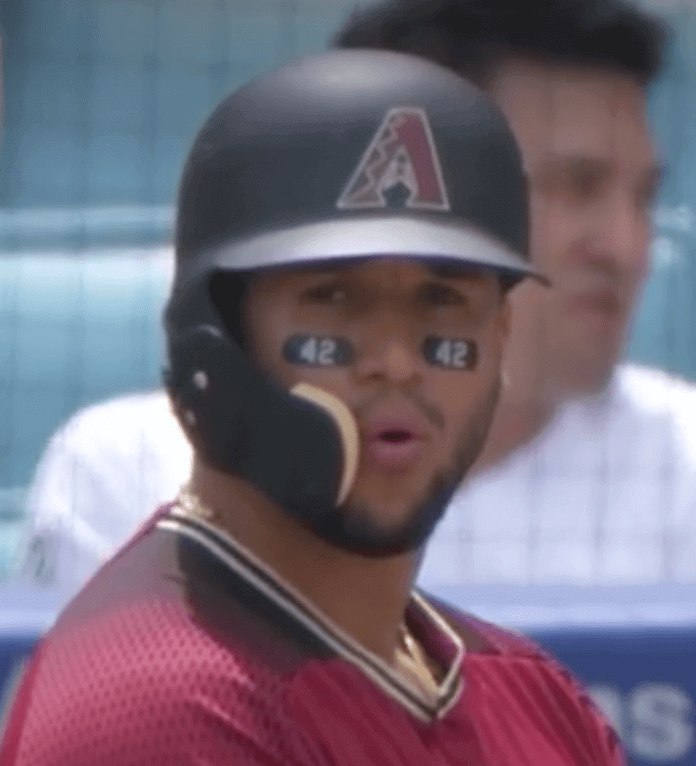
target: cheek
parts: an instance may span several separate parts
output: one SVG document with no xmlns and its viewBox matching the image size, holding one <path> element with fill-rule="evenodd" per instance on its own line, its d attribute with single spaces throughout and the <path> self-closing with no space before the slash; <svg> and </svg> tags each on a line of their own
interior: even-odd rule
<svg viewBox="0 0 696 766">
<path fill-rule="evenodd" d="M 262 306 L 250 313 L 250 330 L 247 335 L 248 341 L 248 352 L 258 366 L 284 387 L 290 387 L 300 381 L 300 376 L 296 374 L 297 370 L 283 359 L 282 348 L 289 334 L 286 328 L 292 326 L 290 313 L 277 303 L 273 304 L 269 302 L 266 306 Z"/>
<path fill-rule="evenodd" d="M 302 382 L 311 384 L 323 389 L 347 402 L 351 400 L 352 385 L 352 367 L 340 367 L 328 368 L 306 367 L 291 364 L 281 359 L 278 377 L 287 388 L 291 388 L 298 383 Z"/>
<path fill-rule="evenodd" d="M 527 280 L 513 289 L 508 299 L 510 304 L 511 312 L 510 334 L 504 347 L 507 355 L 516 358 L 522 349 L 526 351 L 529 342 L 537 340 L 542 330 L 541 326 L 552 290 L 535 284 L 531 280 Z"/>
<path fill-rule="evenodd" d="M 433 457 L 438 464 L 445 464 L 451 460 L 453 451 L 461 446 L 462 435 L 469 437 L 474 433 L 479 431 L 490 412 L 490 403 L 493 390 L 501 387 L 497 370 L 493 373 L 489 370 L 480 370 L 475 373 L 463 374 L 459 381 L 453 379 L 453 373 L 448 380 L 442 373 L 439 380 L 432 381 L 425 398 L 436 404 L 444 420 L 445 428 L 435 443 Z"/>
<path fill-rule="evenodd" d="M 500 369 L 503 357 L 510 340 L 512 325 L 512 318 L 513 306 L 508 295 L 495 315 L 491 320 L 481 344 L 482 351 L 480 364 L 478 369 L 484 377 L 490 379 L 500 374 Z"/>
<path fill-rule="evenodd" d="M 530 248 L 532 258 L 539 267 L 550 272 L 560 265 L 563 258 L 563 254 L 570 250 L 572 243 L 578 236 L 582 227 L 582 222 L 578 220 L 578 216 L 571 214 L 564 205 L 554 203 L 547 199 L 538 197 L 531 209 Z"/>
<path fill-rule="evenodd" d="M 634 285 L 636 290 L 640 288 L 642 284 L 649 275 L 651 268 L 651 257 L 652 242 L 654 233 L 649 221 L 642 222 L 639 238 L 638 249 L 636 256 L 636 267 L 634 277 Z"/>
<path fill-rule="evenodd" d="M 349 399 L 350 387 L 353 365 L 347 364 L 327 365 L 320 361 L 322 347 L 315 343 L 315 364 L 303 363 L 298 348 L 293 355 L 299 358 L 293 363 L 284 352 L 286 345 L 291 339 L 308 338 L 316 340 L 338 338 L 340 342 L 347 339 L 333 332 L 326 322 L 307 321 L 297 307 L 284 305 L 280 300 L 266 299 L 253 305 L 249 313 L 249 352 L 256 364 L 282 388 L 289 389 L 302 382 L 316 385 L 344 399 Z M 348 339 L 347 345 L 350 350 L 354 350 L 354 343 Z M 318 325 L 323 325 L 323 330 L 318 333 Z M 305 353 L 309 351 L 302 345 Z"/>
<path fill-rule="evenodd" d="M 532 193 L 530 200 L 530 249 L 533 259 L 538 262 L 544 261 L 543 255 L 544 255 L 550 235 L 549 227 L 553 222 L 553 218 L 549 209 L 549 202 L 547 198 L 538 193 Z"/>
<path fill-rule="evenodd" d="M 348 399 L 354 362 L 354 345 L 343 336 L 317 335 L 299 327 L 288 331 L 289 323 L 277 323 L 263 358 L 264 367 L 273 372 L 275 378 L 284 388 L 290 388 L 301 382 L 312 384 L 344 399 Z"/>
<path fill-rule="evenodd" d="M 585 203 L 575 203 L 560 194 L 543 195 L 538 192 L 532 196 L 531 215 L 531 250 L 532 258 L 539 267 L 548 271 L 550 275 L 561 274 L 569 267 L 577 267 L 578 253 L 584 252 L 590 244 L 603 235 L 607 219 L 607 203 L 604 198 Z"/>
<path fill-rule="evenodd" d="M 502 355 L 504 347 L 501 336 L 496 340 L 496 328 L 491 328 L 489 337 L 479 345 L 479 363 L 474 371 L 432 370 L 428 373 L 423 395 L 441 410 L 446 422 L 446 431 L 456 435 L 479 410 L 482 403 L 488 400 L 494 387 L 499 384 Z"/>
</svg>

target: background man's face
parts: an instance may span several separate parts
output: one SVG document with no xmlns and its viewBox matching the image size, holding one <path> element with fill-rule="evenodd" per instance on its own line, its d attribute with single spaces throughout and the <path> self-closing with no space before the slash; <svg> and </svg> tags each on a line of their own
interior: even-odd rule
<svg viewBox="0 0 696 766">
<path fill-rule="evenodd" d="M 514 60 L 502 67 L 491 91 L 507 117 L 520 144 L 530 183 L 532 216 L 531 245 L 533 261 L 551 278 L 554 287 L 547 291 L 528 283 L 513 291 L 513 333 L 510 347 L 526 357 L 510 360 L 510 375 L 513 380 L 519 367 L 536 365 L 539 378 L 560 392 L 587 392 L 602 389 L 622 352 L 627 330 L 648 269 L 651 206 L 660 178 L 647 125 L 644 89 L 631 77 L 611 70 L 537 64 Z"/>
</svg>

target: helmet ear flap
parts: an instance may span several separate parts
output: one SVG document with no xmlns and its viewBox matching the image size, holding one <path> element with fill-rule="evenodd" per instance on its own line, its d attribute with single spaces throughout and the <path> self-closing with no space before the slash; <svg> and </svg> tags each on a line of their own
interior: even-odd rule
<svg viewBox="0 0 696 766">
<path fill-rule="evenodd" d="M 247 479 L 304 521 L 335 511 L 337 499 L 348 480 L 352 481 L 355 460 L 351 451 L 356 438 L 345 438 L 347 432 L 333 410 L 309 396 L 298 396 L 278 389 L 255 368 L 238 345 L 230 340 L 222 330 L 210 324 L 200 324 L 181 333 L 170 333 L 170 355 L 173 363 L 167 377 L 179 408 L 177 412 L 186 419 L 188 433 L 193 434 L 196 447 L 209 465 Z M 346 471 L 346 457 L 351 458 Z M 187 421 L 190 412 L 193 422 Z"/>
<path fill-rule="evenodd" d="M 218 270 L 212 274 L 207 284 L 208 297 L 212 305 L 219 316 L 223 327 L 230 338 L 242 349 L 246 348 L 244 328 L 244 300 L 247 287 L 253 276 L 252 272 L 235 272 Z"/>
</svg>

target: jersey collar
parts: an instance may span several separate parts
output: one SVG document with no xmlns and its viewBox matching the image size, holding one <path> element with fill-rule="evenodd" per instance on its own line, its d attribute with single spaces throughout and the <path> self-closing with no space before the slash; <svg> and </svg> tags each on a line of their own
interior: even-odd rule
<svg viewBox="0 0 696 766">
<path fill-rule="evenodd" d="M 249 550 L 231 536 L 200 517 L 194 517 L 178 504 L 174 504 L 166 515 L 156 522 L 158 528 L 168 530 L 197 542 L 262 595 L 274 603 L 312 634 L 338 656 L 355 666 L 386 693 L 418 718 L 426 722 L 443 718 L 459 699 L 463 686 L 462 666 L 465 653 L 464 643 L 442 614 L 422 595 L 413 590 L 406 614 L 406 625 L 423 646 L 427 655 L 445 670 L 445 675 L 434 694 L 430 694 L 404 677 L 390 665 L 350 636 L 301 593 Z"/>
</svg>

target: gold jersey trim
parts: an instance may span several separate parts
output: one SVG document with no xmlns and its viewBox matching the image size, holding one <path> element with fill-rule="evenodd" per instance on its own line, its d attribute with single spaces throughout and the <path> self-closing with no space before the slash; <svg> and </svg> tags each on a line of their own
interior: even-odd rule
<svg viewBox="0 0 696 766">
<path fill-rule="evenodd" d="M 198 516 L 192 517 L 182 506 L 174 505 L 167 515 L 156 523 L 157 528 L 189 538 L 206 548 L 227 567 L 301 624 L 337 655 L 354 665 L 375 684 L 417 718 L 427 723 L 444 717 L 457 702 L 463 689 L 462 667 L 465 651 L 462 639 L 439 613 L 418 593 L 412 591 L 412 606 L 420 610 L 431 623 L 455 649 L 453 658 L 444 678 L 434 694 L 428 694 L 426 690 L 404 678 L 396 669 L 355 640 L 322 612 L 308 599 L 248 549 L 229 535 Z"/>
</svg>

